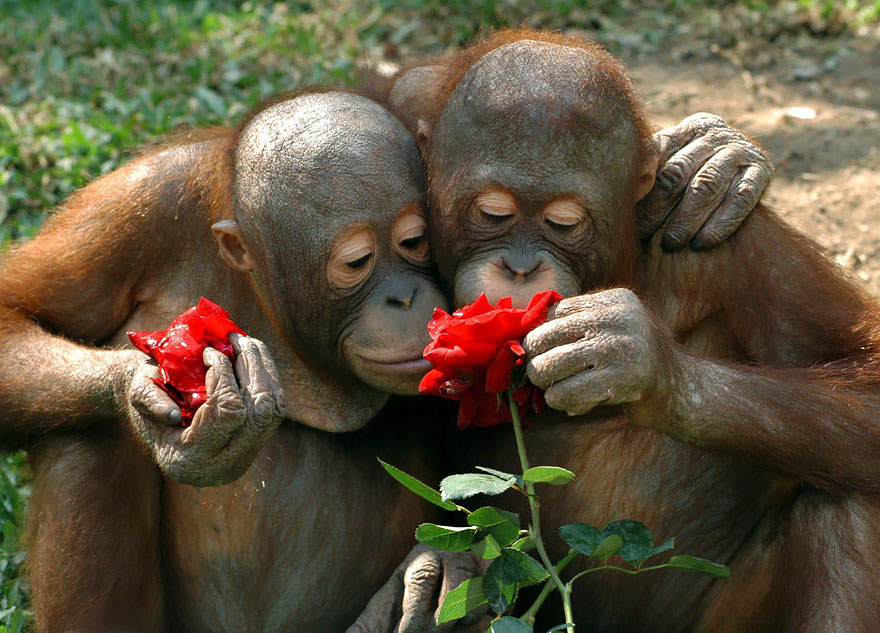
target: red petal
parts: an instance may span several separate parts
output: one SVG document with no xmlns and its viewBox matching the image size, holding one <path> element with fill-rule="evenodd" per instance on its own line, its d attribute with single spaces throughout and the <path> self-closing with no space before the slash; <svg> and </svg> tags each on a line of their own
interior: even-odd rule
<svg viewBox="0 0 880 633">
<path fill-rule="evenodd" d="M 466 319 L 494 309 L 483 292 L 479 297 L 471 304 L 463 307 L 453 313 L 453 317 L 457 319 Z"/>
<path fill-rule="evenodd" d="M 153 357 L 153 351 L 158 345 L 166 333 L 163 329 L 158 331 L 131 331 L 127 332 L 128 337 L 136 348 L 145 353 Z"/>
<path fill-rule="evenodd" d="M 485 391 L 492 393 L 499 393 L 507 390 L 511 385 L 511 377 L 513 369 L 519 360 L 524 356 L 524 352 L 520 346 L 514 340 L 504 345 L 490 361 L 487 368 L 487 376 L 485 386 Z M 520 353 L 516 353 L 518 349 Z"/>
<path fill-rule="evenodd" d="M 445 373 L 436 369 L 433 369 L 427 372 L 420 382 L 418 389 L 420 393 L 425 394 L 440 395 L 440 387 L 447 381 L 447 377 Z"/>
<path fill-rule="evenodd" d="M 555 290 L 540 292 L 533 296 L 522 318 L 522 325 L 530 330 L 545 322 L 547 318 L 547 313 L 550 306 L 562 300 L 562 296 L 558 294 Z"/>
</svg>

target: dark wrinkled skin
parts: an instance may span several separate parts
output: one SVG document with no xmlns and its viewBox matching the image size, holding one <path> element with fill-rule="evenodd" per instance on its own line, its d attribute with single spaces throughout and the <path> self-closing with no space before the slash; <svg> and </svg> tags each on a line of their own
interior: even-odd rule
<svg viewBox="0 0 880 633">
<path fill-rule="evenodd" d="M 619 226 L 636 221 L 638 199 L 620 200 L 640 156 L 617 149 L 638 146 L 626 124 L 626 111 L 612 89 L 601 92 L 594 107 L 611 116 L 606 127 L 578 128 L 571 144 L 559 143 L 551 119 L 504 109 L 505 102 L 546 98 L 578 121 L 584 102 L 566 88 L 580 79 L 589 84 L 590 61 L 570 63 L 571 51 L 529 41 L 501 46 L 467 71 L 433 129 L 423 127 L 431 187 L 433 249 L 446 282 L 456 290 L 456 303 L 471 302 L 480 291 L 522 299 L 553 284 L 569 293 L 594 292 L 562 301 L 549 321 L 526 338 L 529 377 L 547 391 L 548 405 L 562 410 L 538 417 L 526 435 L 532 464 L 559 464 L 579 473 L 570 486 L 542 489 L 542 513 L 553 559 L 562 557 L 566 546 L 552 536 L 563 522 L 584 521 L 600 526 L 613 517 L 641 520 L 653 529 L 657 542 L 676 536 L 676 549 L 729 564 L 733 576 L 727 583 L 670 571 L 639 577 L 594 574 L 579 581 L 573 601 L 579 631 L 872 631 L 880 614 L 875 577 L 880 564 L 878 493 L 880 462 L 877 344 L 880 321 L 877 303 L 841 277 L 816 248 L 760 206 L 726 243 L 706 254 L 663 252 L 687 244 L 693 234 L 675 214 L 643 248 L 635 230 L 620 241 Z M 531 205 L 577 191 L 597 232 L 596 265 L 583 277 L 567 254 L 575 242 L 545 254 L 549 226 L 543 228 Z M 454 472 L 470 471 L 476 463 L 514 472 L 518 465 L 509 428 L 495 427 L 456 435 Z M 511 191 L 519 207 L 516 220 L 481 231 L 465 223 L 471 192 L 490 185 Z M 491 258 L 509 253 L 514 246 L 548 264 L 541 278 L 497 274 Z M 717 202 L 718 191 L 733 193 L 734 205 L 723 203 L 722 214 L 752 198 L 764 181 L 747 168 L 733 184 L 705 194 Z M 487 99 L 482 87 L 505 94 L 495 113 L 507 117 L 483 136 Z M 707 224 L 707 240 L 731 234 L 727 219 L 720 219 L 717 231 Z M 525 510 L 521 497 L 491 499 L 493 504 Z M 576 175 L 566 175 L 592 147 L 598 152 Z M 551 609 L 536 631 L 559 623 L 560 613 Z M 609 195 L 587 197 L 591 180 Z M 460 164 L 481 165 L 478 171 L 462 176 Z M 659 216 L 640 220 L 644 235 Z M 702 178 L 688 189 L 692 200 Z"/>
</svg>

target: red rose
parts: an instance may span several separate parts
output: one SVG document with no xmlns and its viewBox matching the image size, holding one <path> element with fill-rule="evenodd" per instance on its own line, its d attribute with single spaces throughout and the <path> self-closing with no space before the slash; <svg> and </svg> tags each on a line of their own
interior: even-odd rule
<svg viewBox="0 0 880 633">
<path fill-rule="evenodd" d="M 234 352 L 228 336 L 233 333 L 246 335 L 230 318 L 226 310 L 202 297 L 196 306 L 189 309 L 171 322 L 167 330 L 148 332 L 131 331 L 127 333 L 134 346 L 157 361 L 162 379 L 155 379 L 156 384 L 163 388 L 180 408 L 182 416 L 181 425 L 188 426 L 198 408 L 206 399 L 205 379 L 207 370 L 203 361 L 203 353 L 208 345 L 225 354 L 230 360 L 234 360 Z"/>
<path fill-rule="evenodd" d="M 439 308 L 435 310 L 427 329 L 433 341 L 425 348 L 424 356 L 435 367 L 425 375 L 419 386 L 420 393 L 438 395 L 459 401 L 458 426 L 463 429 L 471 425 L 488 426 L 511 420 L 509 408 L 498 396 L 512 386 L 512 373 L 515 367 L 520 366 L 525 356 L 522 341 L 527 333 L 546 320 L 548 308 L 562 298 L 556 291 L 545 291 L 535 295 L 525 310 L 512 308 L 510 298 L 501 298 L 494 307 L 483 294 L 472 304 L 464 307 L 450 315 Z M 520 406 L 520 414 L 544 409 L 541 391 L 529 384 L 515 390 L 513 395 Z"/>
</svg>

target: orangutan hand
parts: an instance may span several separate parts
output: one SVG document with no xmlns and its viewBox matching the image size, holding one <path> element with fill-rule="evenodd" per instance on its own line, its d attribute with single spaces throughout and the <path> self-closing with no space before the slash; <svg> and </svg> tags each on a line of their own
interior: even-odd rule
<svg viewBox="0 0 880 633">
<path fill-rule="evenodd" d="M 666 251 L 679 250 L 690 243 L 692 250 L 706 250 L 718 245 L 732 235 L 754 208 L 770 183 L 773 167 L 766 152 L 742 133 L 728 125 L 720 116 L 704 113 L 697 113 L 654 135 L 660 150 L 660 166 L 653 189 L 638 205 L 638 223 L 641 240 L 646 240 L 666 222 L 661 244 Z"/>
<path fill-rule="evenodd" d="M 479 559 L 469 552 L 443 552 L 419 543 L 411 552 L 388 581 L 371 600 L 357 621 L 348 629 L 346 633 L 432 633 L 436 632 L 481 633 L 486 630 L 491 619 L 486 606 L 474 610 L 461 620 L 437 625 L 436 616 L 447 594 L 467 579 L 483 575 L 490 562 Z"/>
<path fill-rule="evenodd" d="M 565 299 L 550 308 L 548 321 L 529 333 L 523 342 L 527 353 L 527 372 L 531 382 L 545 390 L 544 398 L 550 407 L 575 415 L 583 414 L 600 405 L 617 405 L 650 401 L 653 407 L 666 389 L 659 379 L 667 373 L 660 370 L 673 352 L 669 335 L 654 324 L 647 310 L 633 292 L 622 287 Z"/>
<path fill-rule="evenodd" d="M 158 366 L 143 359 L 134 370 L 127 389 L 128 411 L 134 429 L 149 449 L 163 473 L 174 481 L 195 486 L 221 485 L 235 480 L 245 473 L 256 455 L 272 436 L 284 417 L 285 399 L 274 363 L 265 345 L 257 339 L 234 334 L 230 337 L 235 353 L 234 369 L 228 358 L 214 348 L 205 349 L 203 359 L 208 369 L 206 377 L 207 401 L 197 410 L 189 427 L 180 427 L 180 410 L 167 394 L 152 381 L 159 376 Z"/>
</svg>

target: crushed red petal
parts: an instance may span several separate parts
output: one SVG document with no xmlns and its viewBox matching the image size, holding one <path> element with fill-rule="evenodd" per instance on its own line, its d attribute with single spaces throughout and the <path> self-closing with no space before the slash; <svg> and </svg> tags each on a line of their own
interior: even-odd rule
<svg viewBox="0 0 880 633">
<path fill-rule="evenodd" d="M 166 330 L 141 332 L 131 331 L 128 335 L 134 346 L 158 362 L 161 378 L 154 380 L 181 409 L 183 426 L 188 426 L 198 408 L 206 401 L 205 378 L 207 371 L 203 361 L 203 352 L 208 347 L 213 347 L 234 361 L 234 351 L 229 339 L 231 333 L 246 334 L 229 317 L 227 312 L 222 307 L 202 297 L 197 304 L 173 320 Z"/>
</svg>

